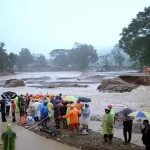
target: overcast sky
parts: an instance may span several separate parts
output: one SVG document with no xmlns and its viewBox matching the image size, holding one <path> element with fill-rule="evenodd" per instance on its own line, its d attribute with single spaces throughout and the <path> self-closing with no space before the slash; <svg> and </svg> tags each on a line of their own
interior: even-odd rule
<svg viewBox="0 0 150 150">
<path fill-rule="evenodd" d="M 103 51 L 112 47 L 117 43 L 119 39 L 119 35 L 121 32 L 123 27 L 127 26 L 130 22 L 132 18 L 134 18 L 139 11 L 143 11 L 144 7 L 150 6 L 150 0 L 0 0 L 0 42 L 4 42 L 8 51 L 17 53 L 23 48 L 28 48 L 33 53 L 42 53 L 48 56 L 48 53 L 53 49 L 60 48 L 64 48 L 68 49 L 72 47 L 75 41 L 76 42 L 92 44 L 96 49 Z"/>
</svg>

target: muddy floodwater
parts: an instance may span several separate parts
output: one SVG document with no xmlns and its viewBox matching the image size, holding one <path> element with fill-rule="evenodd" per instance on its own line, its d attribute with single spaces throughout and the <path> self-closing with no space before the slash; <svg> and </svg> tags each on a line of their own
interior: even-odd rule
<svg viewBox="0 0 150 150">
<path fill-rule="evenodd" d="M 101 116 L 104 114 L 104 110 L 107 106 L 108 104 L 112 104 L 113 108 L 116 112 L 124 108 L 128 107 L 132 107 L 138 110 L 150 111 L 150 86 L 140 86 L 136 89 L 130 92 L 120 93 L 105 93 L 99 92 L 97 89 L 98 84 L 99 86 L 100 80 L 99 82 L 91 84 L 91 82 L 86 88 L 82 87 L 64 87 L 47 89 L 45 88 L 36 88 L 30 87 L 24 86 L 26 87 L 6 88 L 0 87 L 0 94 L 1 94 L 6 91 L 12 91 L 21 94 L 29 93 L 32 94 L 40 93 L 41 94 L 57 94 L 61 93 L 64 95 L 62 96 L 67 95 L 84 96 L 90 98 L 92 102 L 90 103 L 91 113 L 92 111 L 91 116 L 97 116 L 97 115 Z M 41 149 L 45 150 L 53 148 L 53 149 L 58 150 L 74 150 L 75 148 L 68 147 L 54 141 L 50 140 L 48 140 L 44 138 L 29 131 L 24 133 L 17 138 L 17 150 L 30 150 L 28 149 L 37 150 L 41 150 Z M 18 79 L 27 78 L 37 78 L 45 76 L 51 77 L 53 81 L 58 79 L 59 78 L 73 78 L 70 80 L 76 82 L 77 80 L 76 78 L 80 77 L 83 74 L 80 72 L 46 72 L 42 73 L 40 72 L 38 73 L 19 73 L 15 75 L 6 76 L 0 77 L 0 80 L 4 80 L 16 78 Z M 104 78 L 114 77 L 120 74 L 125 74 L 125 72 L 114 72 L 110 73 L 95 73 L 97 75 L 101 75 L 106 77 Z M 23 131 L 24 129 L 23 128 L 16 125 L 14 125 L 14 130 L 18 133 Z M 94 124 L 93 126 L 90 128 L 94 128 Z M 92 74 L 93 75 L 94 73 L 90 73 L 90 75 Z"/>
</svg>

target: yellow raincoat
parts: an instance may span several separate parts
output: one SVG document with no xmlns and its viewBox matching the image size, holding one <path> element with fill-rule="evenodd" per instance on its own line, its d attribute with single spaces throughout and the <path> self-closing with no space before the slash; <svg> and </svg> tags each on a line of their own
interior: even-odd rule
<svg viewBox="0 0 150 150">
<path fill-rule="evenodd" d="M 18 101 L 18 95 L 15 99 L 15 105 L 16 103 L 15 112 L 18 113 L 19 112 Z"/>
<path fill-rule="evenodd" d="M 67 124 L 69 127 L 70 123 L 70 117 L 66 118 L 67 121 Z M 70 110 L 70 107 L 68 107 L 66 112 L 66 116 L 69 112 Z"/>
<path fill-rule="evenodd" d="M 102 118 L 102 128 L 103 134 L 108 134 L 109 135 L 114 133 L 114 116 L 110 113 L 106 114 L 104 114 Z"/>
<path fill-rule="evenodd" d="M 48 102 L 47 106 L 49 111 L 49 117 L 52 118 L 53 118 L 54 114 L 54 110 L 53 112 L 54 107 L 52 103 L 51 104 L 50 100 L 46 101 Z"/>
</svg>

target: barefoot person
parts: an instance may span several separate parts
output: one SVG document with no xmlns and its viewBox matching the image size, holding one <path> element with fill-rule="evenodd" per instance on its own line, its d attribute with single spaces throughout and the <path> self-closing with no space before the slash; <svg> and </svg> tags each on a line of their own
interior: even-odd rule
<svg viewBox="0 0 150 150">
<path fill-rule="evenodd" d="M 61 117 L 64 119 L 69 117 L 70 119 L 70 129 L 72 130 L 72 134 L 75 128 L 77 130 L 77 134 L 79 134 L 79 128 L 78 130 L 79 124 L 79 120 L 78 115 L 82 114 L 81 113 L 81 111 L 80 111 L 73 106 L 75 105 L 70 105 L 70 110 L 68 114 L 64 116 Z"/>
<path fill-rule="evenodd" d="M 114 116 L 109 112 L 111 111 L 110 108 L 106 108 L 105 111 L 105 113 L 102 118 L 102 128 L 104 136 L 104 142 L 107 142 L 108 138 L 110 142 L 112 141 L 114 130 Z"/>
</svg>

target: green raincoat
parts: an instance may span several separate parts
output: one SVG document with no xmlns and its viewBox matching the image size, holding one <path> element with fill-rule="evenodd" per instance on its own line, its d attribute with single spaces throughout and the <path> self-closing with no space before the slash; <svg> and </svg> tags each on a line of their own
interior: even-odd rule
<svg viewBox="0 0 150 150">
<path fill-rule="evenodd" d="M 112 109 L 111 108 L 110 114 L 114 116 L 115 116 L 115 111 Z"/>
<path fill-rule="evenodd" d="M 102 118 L 102 128 L 103 134 L 109 134 L 109 135 L 114 133 L 114 116 L 110 113 L 108 114 L 104 114 Z"/>
<path fill-rule="evenodd" d="M 1 138 L 1 139 L 3 143 L 2 150 L 16 150 L 16 133 L 12 131 L 11 126 L 9 123 L 7 126 L 7 131 L 3 132 Z"/>
<path fill-rule="evenodd" d="M 18 99 L 18 95 L 15 99 L 16 109 L 15 107 L 15 112 L 18 113 L 19 112 Z"/>
</svg>

